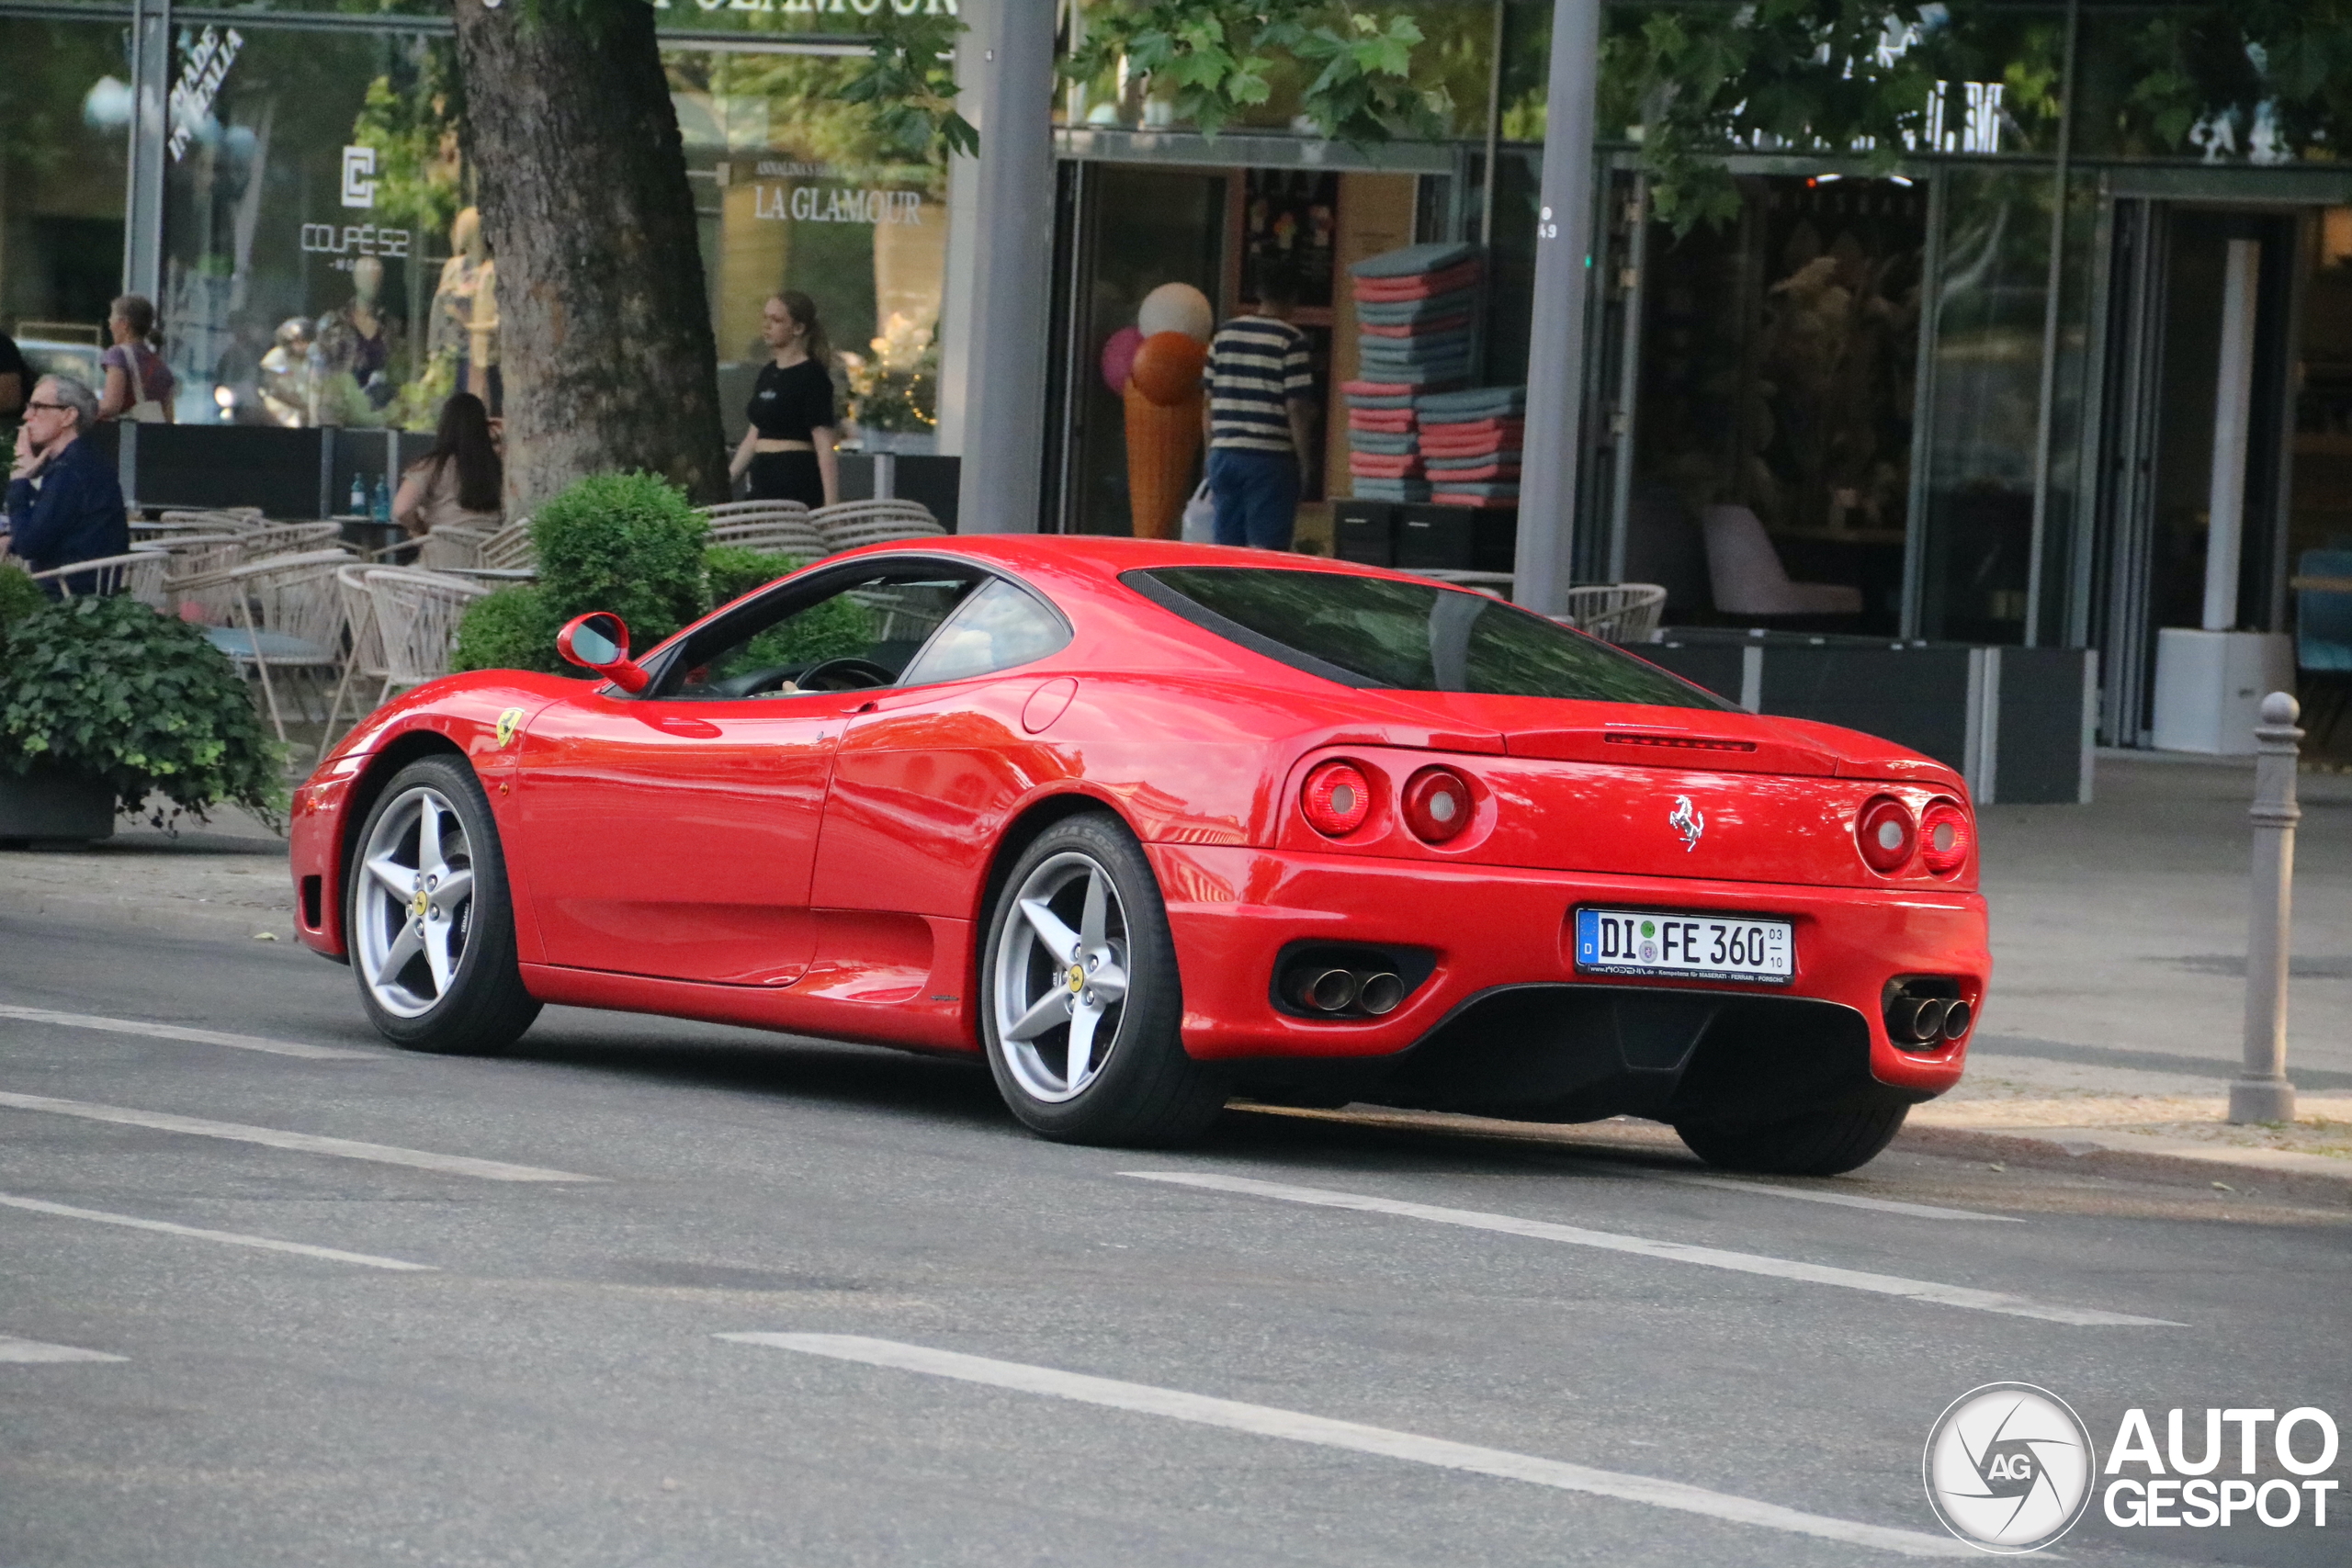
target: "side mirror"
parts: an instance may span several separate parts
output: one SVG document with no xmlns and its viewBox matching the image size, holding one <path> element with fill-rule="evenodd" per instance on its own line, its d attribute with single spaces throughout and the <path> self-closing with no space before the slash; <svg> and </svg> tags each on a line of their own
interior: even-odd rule
<svg viewBox="0 0 2352 1568">
<path fill-rule="evenodd" d="M 628 655 L 628 633 L 620 617 L 608 612 L 593 612 L 575 618 L 560 629 L 556 639 L 559 652 L 565 660 L 604 675 L 632 695 L 643 691 L 650 682 L 649 674 Z"/>
</svg>

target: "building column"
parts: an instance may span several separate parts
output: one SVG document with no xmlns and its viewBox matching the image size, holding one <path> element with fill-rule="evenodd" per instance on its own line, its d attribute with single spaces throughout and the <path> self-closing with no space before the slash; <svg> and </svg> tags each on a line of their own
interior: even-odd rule
<svg viewBox="0 0 2352 1568">
<path fill-rule="evenodd" d="M 952 395 L 961 454 L 957 527 L 966 534 L 1037 531 L 1045 446 L 1055 185 L 1051 118 L 1054 86 L 1056 7 L 1043 0 L 971 0 L 963 9 L 970 26 L 956 49 L 960 100 L 979 135 L 979 152 L 970 169 L 970 209 L 955 215 L 972 231 L 970 307 L 967 323 L 953 333 L 967 351 Z"/>
<path fill-rule="evenodd" d="M 122 292 L 145 296 L 162 311 L 162 234 L 173 34 L 170 0 L 134 0 L 130 29 L 134 99 L 129 147 Z"/>
<path fill-rule="evenodd" d="M 1547 108 L 1529 352 L 1525 440 L 1513 598 L 1539 613 L 1562 614 L 1573 579 L 1575 512 L 1581 457 L 1586 315 L 1593 246 L 1593 143 L 1600 0 L 1554 0 L 1550 49 Z"/>
</svg>

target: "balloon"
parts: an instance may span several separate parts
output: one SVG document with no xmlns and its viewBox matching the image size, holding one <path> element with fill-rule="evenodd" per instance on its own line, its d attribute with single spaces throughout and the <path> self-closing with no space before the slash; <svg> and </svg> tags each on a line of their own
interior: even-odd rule
<svg viewBox="0 0 2352 1568">
<path fill-rule="evenodd" d="M 1169 331 L 1147 336 L 1135 355 L 1130 375 L 1135 386 L 1152 402 L 1169 408 L 1198 397 L 1207 352 L 1201 344 L 1182 332 Z"/>
<path fill-rule="evenodd" d="M 1135 357 L 1146 335 L 1137 328 L 1131 326 L 1119 329 L 1105 341 L 1098 363 L 1106 388 L 1114 395 L 1121 395 L 1130 377 Z"/>
<path fill-rule="evenodd" d="M 1215 313 L 1209 299 L 1197 288 L 1180 282 L 1162 285 L 1147 295 L 1138 310 L 1136 325 L 1147 337 L 1166 332 L 1180 333 L 1204 345 L 1210 341 L 1215 326 Z"/>
</svg>

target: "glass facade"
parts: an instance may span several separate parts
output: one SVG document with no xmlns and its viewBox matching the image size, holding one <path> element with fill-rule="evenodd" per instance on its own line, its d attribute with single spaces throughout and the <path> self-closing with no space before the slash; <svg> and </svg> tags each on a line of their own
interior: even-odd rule
<svg viewBox="0 0 2352 1568">
<path fill-rule="evenodd" d="M 132 93 L 126 28 L 113 20 L 68 21 L 0 16 L 0 326 L 12 330 L 34 367 L 93 374 L 107 303 L 119 291 Z"/>
</svg>

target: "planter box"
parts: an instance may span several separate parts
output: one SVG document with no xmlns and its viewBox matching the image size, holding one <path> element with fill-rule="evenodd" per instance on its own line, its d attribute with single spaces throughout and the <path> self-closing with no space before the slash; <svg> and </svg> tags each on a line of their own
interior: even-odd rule
<svg viewBox="0 0 2352 1568">
<path fill-rule="evenodd" d="M 114 798 L 110 789 L 96 778 L 38 767 L 25 775 L 0 771 L 0 840 L 94 840 L 110 838 L 114 829 Z"/>
<path fill-rule="evenodd" d="M 1631 650 L 1756 712 L 1826 722 L 1887 739 L 1950 765 L 1963 775 L 1976 803 L 2089 803 L 2092 789 L 2093 725 L 2098 697 L 2096 653 L 2086 650 L 1895 642 L 1856 637 L 1774 633 L 1759 637 L 1713 628 L 1668 630 L 1663 642 Z"/>
<path fill-rule="evenodd" d="M 1396 517 L 1402 508 L 1396 503 L 1369 499 L 1338 498 L 1331 502 L 1334 536 L 1334 554 L 1339 560 L 1391 568 L 1396 564 Z"/>
</svg>

